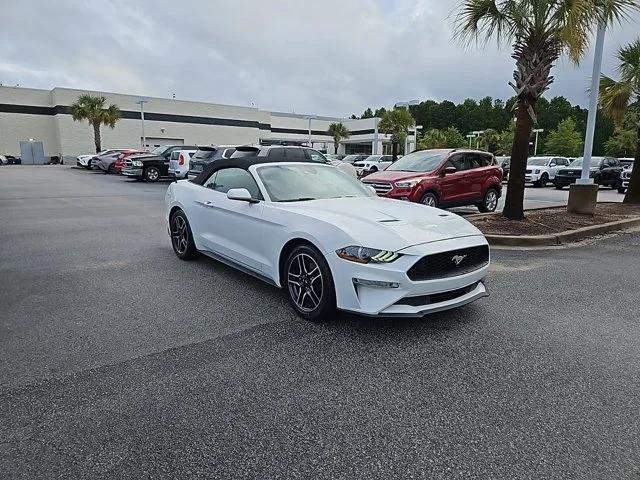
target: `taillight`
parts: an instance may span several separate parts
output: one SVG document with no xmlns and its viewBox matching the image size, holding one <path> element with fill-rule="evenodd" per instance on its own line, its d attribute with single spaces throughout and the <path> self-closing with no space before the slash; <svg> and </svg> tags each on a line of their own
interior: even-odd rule
<svg viewBox="0 0 640 480">
<path fill-rule="evenodd" d="M 179 165 L 184 165 L 184 157 L 182 153 L 179 156 Z"/>
</svg>

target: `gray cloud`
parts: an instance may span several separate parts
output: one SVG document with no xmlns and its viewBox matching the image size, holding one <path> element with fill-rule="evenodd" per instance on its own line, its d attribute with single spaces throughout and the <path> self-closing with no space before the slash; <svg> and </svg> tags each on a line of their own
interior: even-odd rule
<svg viewBox="0 0 640 480">
<path fill-rule="evenodd" d="M 433 98 L 460 101 L 468 97 L 479 98 L 487 95 L 504 98 L 512 94 L 507 84 L 514 66 L 508 52 L 493 45 L 464 48 L 452 39 L 451 14 L 456 2 L 439 0 L 324 0 L 320 2 L 293 0 L 192 0 L 90 1 L 74 0 L 61 2 L 0 0 L 4 23 L 0 33 L 0 82 L 45 88 L 62 86 L 170 97 L 174 91 L 178 98 L 247 105 L 254 101 L 260 108 L 343 116 L 362 111 L 367 106 L 391 105 L 400 100 Z M 586 103 L 586 88 L 590 74 L 591 52 L 578 69 L 563 59 L 554 70 L 556 81 L 549 95 L 564 95 L 574 102 Z M 615 27 L 607 36 L 604 71 L 612 73 L 614 50 L 637 36 L 637 14 L 631 23 Z"/>
</svg>

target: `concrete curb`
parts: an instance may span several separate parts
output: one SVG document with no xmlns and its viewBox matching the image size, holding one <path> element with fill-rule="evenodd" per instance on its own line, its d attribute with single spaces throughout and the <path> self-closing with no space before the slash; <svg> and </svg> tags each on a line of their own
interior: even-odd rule
<svg viewBox="0 0 640 480">
<path fill-rule="evenodd" d="M 489 244 L 495 246 L 507 246 L 530 247 L 560 245 L 585 239 L 594 236 L 633 227 L 640 226 L 640 216 L 628 219 L 622 220 L 599 225 L 585 227 L 573 230 L 564 231 L 556 234 L 533 236 L 497 235 L 485 235 Z"/>
</svg>

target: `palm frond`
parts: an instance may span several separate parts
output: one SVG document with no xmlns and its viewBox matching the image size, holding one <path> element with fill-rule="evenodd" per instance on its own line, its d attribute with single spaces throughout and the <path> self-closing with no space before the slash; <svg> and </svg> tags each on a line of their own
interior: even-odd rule
<svg viewBox="0 0 640 480">
<path fill-rule="evenodd" d="M 617 125 L 621 125 L 624 119 L 625 113 L 632 98 L 634 92 L 633 85 L 626 82 L 620 82 L 602 74 L 600 81 L 600 92 L 599 103 L 603 114 L 613 120 Z"/>
<path fill-rule="evenodd" d="M 490 40 L 495 35 L 498 43 L 511 40 L 513 33 L 513 27 L 508 14 L 509 9 L 516 3 L 514 0 L 500 1 L 496 0 L 464 0 L 456 17 L 454 31 L 454 36 L 459 39 L 464 43 L 471 43 L 477 41 L 482 37 L 485 42 Z"/>
</svg>

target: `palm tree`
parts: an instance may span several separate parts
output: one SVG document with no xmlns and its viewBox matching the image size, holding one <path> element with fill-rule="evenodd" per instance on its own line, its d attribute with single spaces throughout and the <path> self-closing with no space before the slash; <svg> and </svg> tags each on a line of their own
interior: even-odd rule
<svg viewBox="0 0 640 480">
<path fill-rule="evenodd" d="M 456 36 L 467 44 L 483 39 L 487 41 L 494 37 L 499 44 L 511 42 L 513 49 L 512 57 L 517 64 L 513 76 L 515 82 L 509 82 L 516 94 L 516 124 L 511 159 L 511 170 L 503 215 L 510 219 L 523 219 L 524 178 L 530 138 L 533 126 L 536 121 L 536 103 L 553 82 L 551 71 L 556 61 L 565 53 L 576 65 L 583 58 L 593 32 L 602 21 L 607 25 L 627 18 L 630 11 L 639 9 L 638 0 L 463 0 L 456 18 Z"/>
<path fill-rule="evenodd" d="M 409 110 L 404 108 L 397 107 L 392 110 L 384 112 L 378 126 L 380 133 L 391 135 L 392 147 L 392 162 L 397 160 L 398 147 L 399 143 L 404 142 L 409 132 L 409 129 L 415 125 L 415 121 Z"/>
<path fill-rule="evenodd" d="M 640 106 L 640 38 L 620 49 L 616 55 L 619 62 L 617 69 L 620 79 L 617 81 L 603 74 L 600 83 L 600 107 L 604 114 L 613 120 L 618 127 L 622 126 L 626 114 L 630 106 L 635 105 Z M 624 199 L 624 203 L 640 204 L 640 154 L 640 116 L 636 122 L 635 149 L 635 158 L 628 189 Z"/>
<path fill-rule="evenodd" d="M 121 116 L 120 110 L 114 103 L 105 108 L 106 100 L 105 96 L 93 96 L 89 94 L 84 94 L 79 96 L 77 100 L 70 107 L 71 114 L 74 121 L 88 120 L 94 131 L 94 140 L 97 153 L 101 151 L 101 140 L 100 127 L 103 123 L 113 129 Z"/>
<path fill-rule="evenodd" d="M 336 155 L 338 152 L 339 144 L 341 139 L 350 137 L 350 132 L 346 126 L 341 122 L 338 123 L 331 123 L 328 128 L 328 134 L 333 137 L 335 151 Z"/>
</svg>

